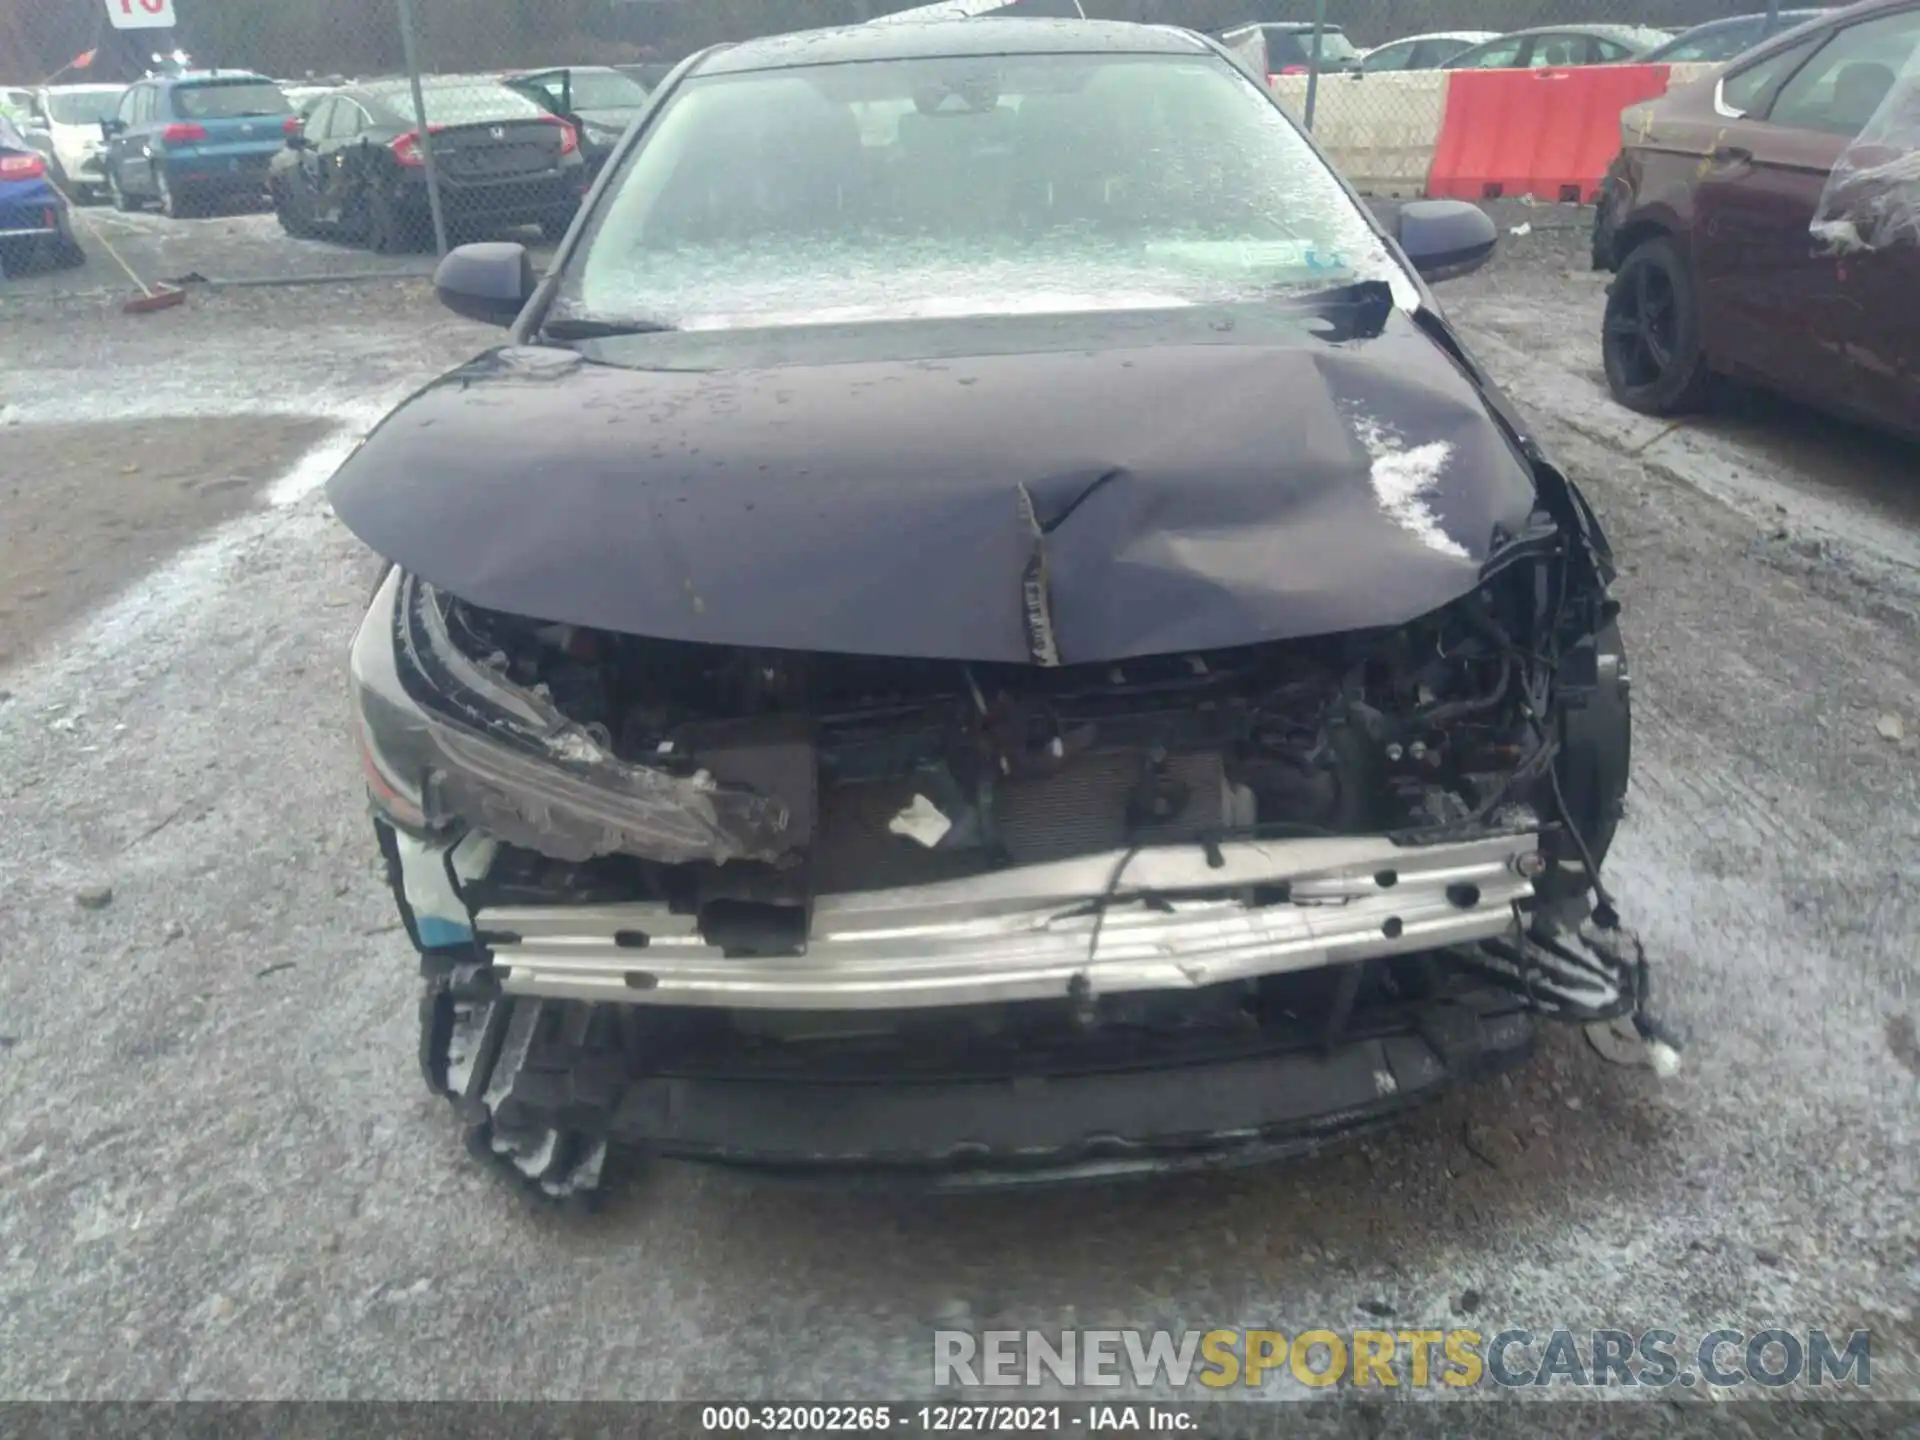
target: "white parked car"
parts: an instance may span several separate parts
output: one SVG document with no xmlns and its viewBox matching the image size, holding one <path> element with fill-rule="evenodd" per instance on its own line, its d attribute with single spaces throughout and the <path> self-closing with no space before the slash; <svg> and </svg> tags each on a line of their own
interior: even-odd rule
<svg viewBox="0 0 1920 1440">
<path fill-rule="evenodd" d="M 1365 73 L 1411 70 L 1427 70 L 1441 68 L 1449 58 L 1466 49 L 1497 37 L 1498 32 L 1474 31 L 1449 31 L 1428 33 L 1402 38 L 1370 49 L 1364 53 L 1361 68 Z"/>
<path fill-rule="evenodd" d="M 102 160 L 103 135 L 100 124 L 114 115 L 127 86 L 114 84 L 44 86 L 34 93 L 33 104 L 36 119 L 49 135 L 58 172 L 56 178 L 77 202 L 86 203 L 105 194 L 106 178 Z"/>
</svg>

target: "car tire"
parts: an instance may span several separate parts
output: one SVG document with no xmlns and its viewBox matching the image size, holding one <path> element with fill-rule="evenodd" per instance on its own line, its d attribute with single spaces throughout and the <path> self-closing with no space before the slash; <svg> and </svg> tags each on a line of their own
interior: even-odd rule
<svg viewBox="0 0 1920 1440">
<path fill-rule="evenodd" d="M 109 174 L 109 196 L 114 209 L 121 212 L 132 212 L 139 209 L 139 203 L 135 198 L 126 194 L 122 187 L 117 170 Z"/>
<path fill-rule="evenodd" d="M 86 255 L 71 232 L 64 228 L 42 241 L 41 260 L 49 268 L 72 269 L 84 263 Z"/>
<path fill-rule="evenodd" d="M 156 168 L 156 185 L 161 213 L 171 219 L 185 219 L 194 217 L 199 212 L 199 202 L 190 193 L 175 189 L 167 177 L 164 169 Z"/>
<path fill-rule="evenodd" d="M 296 238 L 309 238 L 313 233 L 313 226 L 296 212 L 293 203 L 280 186 L 269 184 L 269 193 L 275 215 L 282 229 L 288 236 Z"/>
<path fill-rule="evenodd" d="M 376 188 L 368 194 L 365 205 L 365 242 L 370 250 L 379 254 L 395 254 L 406 248 L 406 239 L 398 212 L 389 197 Z"/>
<path fill-rule="evenodd" d="M 1610 391 L 1619 403 L 1637 412 L 1657 416 L 1673 416 L 1700 408 L 1706 398 L 1710 372 L 1702 345 L 1698 295 L 1691 267 L 1673 240 L 1663 236 L 1642 241 L 1623 260 L 1607 293 L 1602 329 L 1603 362 Z"/>
</svg>

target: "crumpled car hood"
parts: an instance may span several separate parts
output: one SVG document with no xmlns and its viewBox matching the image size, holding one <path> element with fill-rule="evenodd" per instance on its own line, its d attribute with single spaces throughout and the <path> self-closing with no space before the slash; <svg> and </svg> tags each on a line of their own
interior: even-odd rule
<svg viewBox="0 0 1920 1440">
<path fill-rule="evenodd" d="M 519 347 L 490 352 L 424 390 L 388 417 L 332 478 L 328 494 L 339 518 L 378 553 L 468 602 L 520 615 L 676 640 L 890 656 L 1068 664 L 1209 649 L 1402 623 L 1469 592 L 1498 536 L 1522 530 L 1537 498 L 1530 470 L 1460 368 L 1398 310 L 1373 339 L 1240 340 L 999 354 L 945 360 L 784 363 L 756 369 L 658 371 L 584 363 L 573 351 Z"/>
</svg>

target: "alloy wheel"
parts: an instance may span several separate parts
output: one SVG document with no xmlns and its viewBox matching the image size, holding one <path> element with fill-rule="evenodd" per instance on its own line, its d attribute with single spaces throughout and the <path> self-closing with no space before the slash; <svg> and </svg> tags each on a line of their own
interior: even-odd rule
<svg viewBox="0 0 1920 1440">
<path fill-rule="evenodd" d="M 1634 267 L 1609 300 L 1604 324 L 1605 342 L 1613 352 L 1620 376 L 1633 386 L 1656 385 L 1672 368 L 1679 345 L 1679 308 L 1671 276 L 1656 265 L 1643 263 Z"/>
</svg>

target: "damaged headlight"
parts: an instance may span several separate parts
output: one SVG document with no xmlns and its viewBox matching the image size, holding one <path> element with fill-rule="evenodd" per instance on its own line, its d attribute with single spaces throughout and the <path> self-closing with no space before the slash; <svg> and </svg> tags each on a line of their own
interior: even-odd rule
<svg viewBox="0 0 1920 1440">
<path fill-rule="evenodd" d="M 461 652 L 448 635 L 441 596 L 396 569 L 384 580 L 354 640 L 350 662 L 355 730 L 373 803 L 394 824 L 417 833 L 465 823 L 499 839 L 572 862 L 619 851 L 666 862 L 775 858 L 786 850 L 787 809 L 775 799 L 717 784 L 706 772 L 681 775 L 620 760 L 598 738 L 567 718 L 539 691 L 525 690 Z"/>
</svg>

